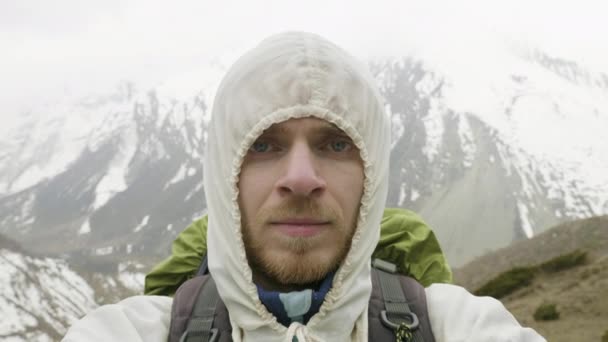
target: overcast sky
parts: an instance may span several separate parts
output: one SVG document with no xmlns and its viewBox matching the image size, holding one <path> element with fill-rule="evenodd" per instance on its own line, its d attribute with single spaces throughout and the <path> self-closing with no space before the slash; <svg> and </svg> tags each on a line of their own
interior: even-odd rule
<svg viewBox="0 0 608 342">
<path fill-rule="evenodd" d="M 145 87 L 153 85 L 174 74 L 184 72 L 212 56 L 240 54 L 268 35 L 287 30 L 301 30 L 319 33 L 363 58 L 416 52 L 435 46 L 458 46 L 460 40 L 474 42 L 483 35 L 535 45 L 555 55 L 572 59 L 598 71 L 608 71 L 608 7 L 603 0 L 547 1 L 522 0 L 408 1 L 278 1 L 185 0 L 181 1 L 122 0 L 87 1 L 76 0 L 1 0 L 0 11 L 0 124 L 30 104 L 54 99 L 66 94 L 79 95 L 110 90 L 121 80 L 132 80 Z"/>
</svg>

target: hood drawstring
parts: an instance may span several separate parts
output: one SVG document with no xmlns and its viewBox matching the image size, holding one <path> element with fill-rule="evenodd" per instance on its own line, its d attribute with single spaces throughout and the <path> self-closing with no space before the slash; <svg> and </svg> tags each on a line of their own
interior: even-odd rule
<svg viewBox="0 0 608 342">
<path fill-rule="evenodd" d="M 312 336 L 311 336 L 306 326 L 296 322 L 293 322 L 288 328 L 286 336 L 285 342 L 320 342 L 322 341 Z"/>
</svg>

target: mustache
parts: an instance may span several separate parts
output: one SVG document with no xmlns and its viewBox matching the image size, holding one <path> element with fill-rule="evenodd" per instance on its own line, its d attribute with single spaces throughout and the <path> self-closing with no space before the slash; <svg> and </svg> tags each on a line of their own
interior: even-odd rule
<svg viewBox="0 0 608 342">
<path fill-rule="evenodd" d="M 290 198 L 276 206 L 262 209 L 256 216 L 256 224 L 265 224 L 272 222 L 281 221 L 296 218 L 312 218 L 324 221 L 328 221 L 334 224 L 343 220 L 340 213 L 334 209 L 329 205 L 324 205 L 313 199 L 307 198 Z"/>
</svg>

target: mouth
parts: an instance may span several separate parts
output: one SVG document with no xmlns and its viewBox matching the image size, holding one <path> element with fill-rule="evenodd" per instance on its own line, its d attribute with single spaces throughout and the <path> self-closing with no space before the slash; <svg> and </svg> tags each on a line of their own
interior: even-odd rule
<svg viewBox="0 0 608 342">
<path fill-rule="evenodd" d="M 270 225 L 282 233 L 291 237 L 311 237 L 320 234 L 324 230 L 328 228 L 331 223 L 330 221 L 314 219 L 302 218 L 293 218 L 270 222 Z"/>
</svg>

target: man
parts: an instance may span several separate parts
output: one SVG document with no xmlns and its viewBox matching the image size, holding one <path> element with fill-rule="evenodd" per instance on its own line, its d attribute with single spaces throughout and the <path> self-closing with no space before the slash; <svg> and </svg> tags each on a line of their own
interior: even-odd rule
<svg viewBox="0 0 608 342">
<path fill-rule="evenodd" d="M 269 38 L 237 61 L 229 71 L 219 87 L 208 132 L 204 178 L 209 217 L 207 240 L 209 269 L 229 314 L 233 341 L 367 341 L 369 324 L 367 313 L 372 286 L 370 260 L 379 238 L 379 227 L 387 197 L 390 144 L 390 123 L 373 79 L 366 68 L 333 44 L 315 35 L 303 33 L 286 33 Z M 497 300 L 473 296 L 460 287 L 436 283 L 425 290 L 430 321 L 435 341 L 545 341 L 532 330 L 521 327 Z M 66 336 L 65 341 L 163 341 L 167 339 L 172 300 L 167 297 L 150 296 L 129 298 L 118 304 L 99 308 L 75 325 Z"/>
</svg>

